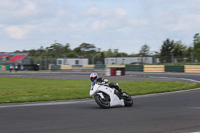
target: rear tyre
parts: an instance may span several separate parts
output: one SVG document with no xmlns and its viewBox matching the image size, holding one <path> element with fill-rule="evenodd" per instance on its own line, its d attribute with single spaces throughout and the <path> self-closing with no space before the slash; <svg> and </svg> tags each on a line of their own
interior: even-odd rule
<svg viewBox="0 0 200 133">
<path fill-rule="evenodd" d="M 133 100 L 131 96 L 124 92 L 123 91 L 122 98 L 123 100 L 124 98 L 124 103 L 126 107 L 129 107 L 133 105 Z"/>
<path fill-rule="evenodd" d="M 96 94 L 94 97 L 97 104 L 101 107 L 105 109 L 111 108 L 110 107 L 110 101 L 108 97 L 110 97 L 106 94 L 103 94 L 105 98 L 103 100 L 100 95 Z"/>
</svg>

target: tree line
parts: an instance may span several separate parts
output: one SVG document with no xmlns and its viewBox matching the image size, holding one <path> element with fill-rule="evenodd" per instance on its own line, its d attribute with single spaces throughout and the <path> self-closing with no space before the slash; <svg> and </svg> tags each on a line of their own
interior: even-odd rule
<svg viewBox="0 0 200 133">
<path fill-rule="evenodd" d="M 51 44 L 50 46 L 45 48 L 41 46 L 39 49 L 24 50 L 20 51 L 18 50 L 14 51 L 14 53 L 29 53 L 30 58 L 31 57 L 50 57 L 55 58 L 59 57 L 76 58 L 78 57 L 85 58 L 102 60 L 102 62 L 105 57 L 121 57 L 148 56 L 153 56 L 157 58 L 158 58 L 161 63 L 168 63 L 172 61 L 173 60 L 177 60 L 175 61 L 180 62 L 184 60 L 188 61 L 191 60 L 191 57 L 195 57 L 195 60 L 200 61 L 200 34 L 196 33 L 193 38 L 193 45 L 191 46 L 186 46 L 181 40 L 179 41 L 175 41 L 168 38 L 164 40 L 159 51 L 151 51 L 149 45 L 145 44 L 141 47 L 140 51 L 136 54 L 128 54 L 124 52 L 119 52 L 118 48 L 113 50 L 109 49 L 106 51 L 101 51 L 101 48 L 97 48 L 94 44 L 87 43 L 83 43 L 81 44 L 77 47 L 73 49 L 70 48 L 70 44 L 68 43 L 64 44 L 58 43 Z"/>
</svg>

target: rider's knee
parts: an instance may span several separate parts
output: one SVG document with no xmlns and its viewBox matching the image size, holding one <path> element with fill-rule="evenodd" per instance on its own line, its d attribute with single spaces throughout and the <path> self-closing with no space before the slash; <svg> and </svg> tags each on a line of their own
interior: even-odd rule
<svg viewBox="0 0 200 133">
<path fill-rule="evenodd" d="M 109 82 L 109 87 L 114 88 L 118 89 L 117 88 L 119 87 L 116 83 L 112 82 L 110 84 Z"/>
</svg>

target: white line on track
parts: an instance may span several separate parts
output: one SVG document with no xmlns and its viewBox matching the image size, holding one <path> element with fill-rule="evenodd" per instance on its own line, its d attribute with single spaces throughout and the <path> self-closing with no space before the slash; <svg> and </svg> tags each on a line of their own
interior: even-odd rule
<svg viewBox="0 0 200 133">
<path fill-rule="evenodd" d="M 180 79 L 190 81 L 200 83 L 200 81 L 191 79 L 183 78 L 178 78 Z"/>
<path fill-rule="evenodd" d="M 134 96 L 134 98 L 138 98 L 147 97 L 157 96 L 161 95 L 165 95 L 179 93 L 187 92 L 191 91 L 200 90 L 200 88 L 198 88 L 196 89 L 185 90 L 175 91 L 170 92 L 158 93 L 152 94 L 142 95 Z"/>
<path fill-rule="evenodd" d="M 26 103 L 12 104 L 6 104 L 0 105 L 0 108 L 5 108 L 20 107 L 27 107 L 38 106 L 42 106 L 57 105 L 61 105 L 74 104 L 78 103 L 89 102 L 93 100 L 85 99 L 83 100 L 77 100 L 71 101 L 73 100 L 67 101 L 57 101 L 47 102 L 43 102 L 39 103 L 41 102 Z"/>
</svg>

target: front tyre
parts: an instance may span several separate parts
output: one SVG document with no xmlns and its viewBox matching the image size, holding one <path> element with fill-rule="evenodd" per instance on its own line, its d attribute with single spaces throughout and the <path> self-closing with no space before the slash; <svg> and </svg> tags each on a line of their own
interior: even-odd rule
<svg viewBox="0 0 200 133">
<path fill-rule="evenodd" d="M 124 103 L 126 107 L 129 107 L 133 105 L 133 100 L 131 96 L 124 92 L 123 91 L 122 98 L 123 100 L 124 98 Z"/>
<path fill-rule="evenodd" d="M 110 103 L 109 99 L 105 97 L 103 100 L 100 95 L 96 94 L 94 97 L 97 104 L 101 107 L 105 109 L 111 108 L 110 107 Z"/>
</svg>

